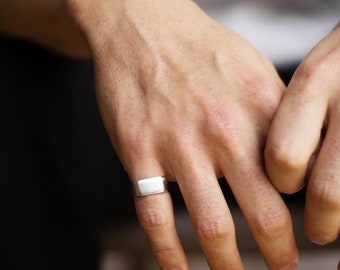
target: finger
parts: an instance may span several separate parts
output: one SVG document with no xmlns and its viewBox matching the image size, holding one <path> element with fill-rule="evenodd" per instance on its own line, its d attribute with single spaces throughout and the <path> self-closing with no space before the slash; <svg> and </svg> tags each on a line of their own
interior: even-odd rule
<svg viewBox="0 0 340 270">
<path fill-rule="evenodd" d="M 259 164 L 260 157 L 251 160 L 247 163 L 247 158 L 242 158 L 242 161 L 236 164 L 241 164 L 234 170 L 226 172 L 227 177 L 229 184 L 248 223 L 254 237 L 269 268 L 270 269 L 296 269 L 298 262 L 298 251 L 295 243 L 291 218 L 288 210 L 283 201 L 278 193 L 270 183 Z M 254 160 L 259 163 L 257 165 Z"/>
<path fill-rule="evenodd" d="M 309 161 L 318 144 L 326 113 L 327 105 L 327 99 L 326 95 L 319 95 L 318 92 L 323 89 L 322 80 L 310 79 L 311 76 L 300 67 L 294 75 L 291 82 L 288 87 L 281 104 L 277 112 L 271 125 L 267 140 L 265 152 L 265 162 L 267 174 L 274 185 L 280 192 L 289 193 L 293 193 L 299 190 L 304 184 Z"/>
<path fill-rule="evenodd" d="M 338 120 L 330 118 L 328 125 L 327 133 L 322 145 L 321 149 L 317 157 L 308 185 L 307 189 L 305 213 L 305 231 L 312 241 L 323 244 L 333 241 L 338 237 L 340 230 L 340 146 L 340 125 Z"/>
<path fill-rule="evenodd" d="M 172 203 L 169 193 L 164 193 L 140 197 L 135 198 L 135 205 L 138 219 L 146 235 L 156 260 L 162 269 L 189 269 L 184 252 L 176 231 L 173 212 Z"/>
<path fill-rule="evenodd" d="M 180 167 L 185 168 L 181 170 L 179 175 L 177 175 L 179 185 L 182 193 L 197 236 L 208 263 L 211 269 L 224 269 L 228 270 L 233 269 L 244 269 L 237 247 L 235 235 L 235 230 L 232 218 L 223 195 L 220 188 L 213 169 L 205 165 L 209 164 L 208 161 L 201 160 L 200 162 L 194 162 L 182 163 Z"/>
</svg>

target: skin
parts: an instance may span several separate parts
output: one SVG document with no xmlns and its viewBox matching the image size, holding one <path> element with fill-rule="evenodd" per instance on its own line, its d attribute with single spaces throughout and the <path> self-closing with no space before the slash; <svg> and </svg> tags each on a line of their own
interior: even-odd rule
<svg viewBox="0 0 340 270">
<path fill-rule="evenodd" d="M 307 193 L 304 220 L 305 231 L 312 241 L 321 244 L 325 244 L 336 240 L 339 235 L 340 229 L 340 157 L 339 153 L 340 139 L 340 127 L 339 123 L 340 111 L 339 103 L 340 97 L 340 29 L 339 24 L 333 31 L 315 46 L 297 69 L 288 87 L 279 109 L 270 128 L 265 154 L 267 172 L 276 188 L 281 192 L 294 193 L 307 183 Z"/>
<path fill-rule="evenodd" d="M 119 0 L 102 0 L 100 6 L 96 0 L 55 0 L 47 1 L 35 0 L 26 5 L 18 0 L 0 0 L 0 17 L 0 31 L 8 35 L 33 40 L 57 52 L 76 57 L 91 56 L 94 62 L 98 103 L 106 129 L 115 148 L 132 181 L 148 177 L 163 175 L 178 182 L 187 206 L 196 233 L 211 269 L 244 269 L 236 244 L 235 231 L 232 218 L 216 179 L 225 176 L 248 222 L 269 269 L 296 269 L 298 254 L 294 240 L 290 216 L 276 189 L 272 186 L 264 171 L 263 151 L 269 126 L 281 100 L 285 89 L 272 64 L 241 37 L 213 21 L 190 0 Z M 161 269 L 189 269 L 186 258 L 176 232 L 170 194 L 164 193 L 135 199 L 137 215 Z M 13 14 L 19 14 L 24 23 L 15 20 Z"/>
<path fill-rule="evenodd" d="M 47 0 L 49 1 L 37 0 L 24 1 L 18 0 L 0 0 L 0 34 L 22 39 L 31 40 L 55 52 L 72 57 L 90 57 L 91 53 L 86 40 L 83 34 L 73 20 L 71 15 L 68 10 L 65 1 L 61 0 Z"/>
</svg>

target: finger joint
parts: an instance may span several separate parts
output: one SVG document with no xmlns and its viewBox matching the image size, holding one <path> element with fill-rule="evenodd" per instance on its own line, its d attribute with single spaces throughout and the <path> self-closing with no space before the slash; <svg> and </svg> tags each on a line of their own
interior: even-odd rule
<svg viewBox="0 0 340 270">
<path fill-rule="evenodd" d="M 283 233 L 291 226 L 291 222 L 290 217 L 286 209 L 282 207 L 278 206 L 273 208 L 262 209 L 254 219 L 254 222 L 253 222 L 256 233 L 263 237 L 267 238 L 271 238 L 276 237 Z"/>
<path fill-rule="evenodd" d="M 233 233 L 234 233 L 234 227 L 231 222 L 228 221 L 227 218 L 222 216 L 223 217 L 219 217 L 208 219 L 203 221 L 198 224 L 198 233 L 201 239 L 210 241 L 211 240 L 220 240 L 224 239 Z"/>
</svg>

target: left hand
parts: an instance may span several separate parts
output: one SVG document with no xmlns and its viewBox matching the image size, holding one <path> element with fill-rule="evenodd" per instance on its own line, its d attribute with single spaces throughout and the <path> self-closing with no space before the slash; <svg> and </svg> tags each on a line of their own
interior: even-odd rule
<svg viewBox="0 0 340 270">
<path fill-rule="evenodd" d="M 297 191 L 307 183 L 307 190 L 304 223 L 305 232 L 312 241 L 321 244 L 326 244 L 337 239 L 340 229 L 340 25 L 339 25 L 313 49 L 297 69 L 289 85 L 269 131 L 265 153 L 265 160 L 267 173 L 273 184 L 280 192 L 293 193 Z"/>
</svg>

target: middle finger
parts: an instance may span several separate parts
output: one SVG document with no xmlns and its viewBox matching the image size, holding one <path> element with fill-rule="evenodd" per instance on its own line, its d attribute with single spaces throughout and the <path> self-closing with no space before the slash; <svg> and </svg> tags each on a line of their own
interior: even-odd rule
<svg viewBox="0 0 340 270">
<path fill-rule="evenodd" d="M 242 211 L 243 212 L 255 239 L 270 270 L 271 269 L 296 269 L 298 258 L 298 253 L 294 238 L 292 224 L 288 210 L 279 194 L 270 183 L 264 172 L 260 163 L 261 158 L 257 156 L 251 159 L 252 154 L 248 152 L 247 157 L 243 157 L 232 163 L 237 165 L 230 170 L 225 169 L 227 179 Z"/>
<path fill-rule="evenodd" d="M 177 180 L 183 196 L 197 236 L 206 258 L 211 269 L 235 269 L 239 270 L 244 269 L 237 247 L 235 235 L 235 230 L 233 220 L 217 180 L 213 168 L 209 167 L 209 160 L 200 160 L 197 158 L 190 161 L 186 161 L 181 164 L 181 168 L 177 176 Z"/>
</svg>

